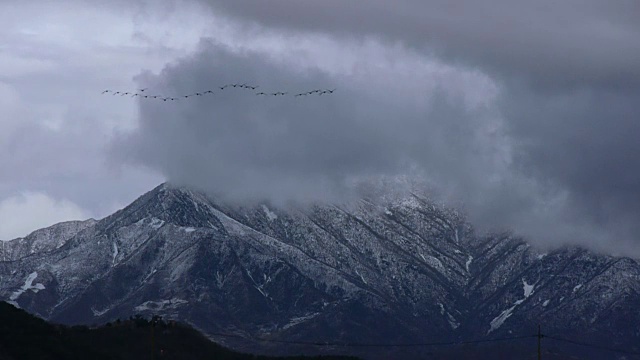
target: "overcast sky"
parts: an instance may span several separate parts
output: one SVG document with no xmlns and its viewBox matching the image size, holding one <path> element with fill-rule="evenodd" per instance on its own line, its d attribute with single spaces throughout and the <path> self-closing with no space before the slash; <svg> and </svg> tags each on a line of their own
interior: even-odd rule
<svg viewBox="0 0 640 360">
<path fill-rule="evenodd" d="M 541 245 L 575 243 L 612 253 L 640 256 L 640 23 L 640 5 L 635 1 L 491 1 L 381 0 L 269 1 L 229 0 L 48 2 L 0 2 L 0 107 L 0 239 L 21 236 L 39 227 L 64 219 L 105 216 L 166 179 L 199 188 L 234 201 L 265 199 L 276 203 L 330 201 L 358 196 L 354 184 L 373 179 L 413 179 L 428 186 L 440 199 L 463 207 L 477 225 L 507 227 Z M 171 102 L 99 94 L 106 88 L 127 91 L 146 87 L 149 93 L 175 97 L 212 89 L 214 94 Z M 287 91 L 287 96 L 261 97 L 246 89 L 216 89 L 225 83 L 259 84 L 258 91 Z M 292 97 L 296 93 L 319 88 L 337 89 L 333 95 Z"/>
</svg>

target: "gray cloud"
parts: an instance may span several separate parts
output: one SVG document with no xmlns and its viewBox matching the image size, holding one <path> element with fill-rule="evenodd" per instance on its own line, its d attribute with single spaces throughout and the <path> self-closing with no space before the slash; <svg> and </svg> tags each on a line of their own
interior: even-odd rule
<svg viewBox="0 0 640 360">
<path fill-rule="evenodd" d="M 104 216 L 125 205 L 150 188 L 164 180 L 159 174 L 108 162 L 105 148 L 113 131 L 135 126 L 136 106 L 127 99 L 104 98 L 99 92 L 105 87 L 134 87 L 132 76 L 142 68 L 162 65 L 175 55 L 166 53 L 175 49 L 168 47 L 162 48 L 137 42 L 129 38 L 135 30 L 147 31 L 144 26 L 131 26 L 127 15 L 106 7 L 99 10 L 85 2 L 65 2 L 65 6 L 45 1 L 18 4 L 0 1 L 0 22 L 4 23 L 0 36 L 0 171 L 0 205 L 5 223 L 0 228 L 0 241 L 20 235 L 61 220 L 76 220 L 75 216 Z"/>
<path fill-rule="evenodd" d="M 249 1 L 201 0 L 214 10 L 239 19 L 285 30 L 318 32 L 353 37 L 372 36 L 401 41 L 418 50 L 451 62 L 479 69 L 497 81 L 502 91 L 497 107 L 504 119 L 504 133 L 512 147 L 514 158 L 509 170 L 512 185 L 522 194 L 521 201 L 507 201 L 503 194 L 487 197 L 485 202 L 498 203 L 497 209 L 516 205 L 509 213 L 488 211 L 490 217 L 498 216 L 507 219 L 506 223 L 528 229 L 527 233 L 538 238 L 558 238 L 562 241 L 581 242 L 610 251 L 636 251 L 640 232 L 640 171 L 636 165 L 640 159 L 640 142 L 636 139 L 640 133 L 640 51 L 640 24 L 637 20 L 640 7 L 636 1 L 605 3 L 598 1 L 544 1 L 532 2 L 494 1 L 490 2 L 396 1 L 392 7 L 385 1 L 354 2 L 344 1 L 327 1 L 310 4 L 287 0 L 278 0 L 267 3 Z M 557 219 L 541 221 L 541 214 L 532 210 L 554 199 L 555 211 L 546 211 Z"/>
<path fill-rule="evenodd" d="M 291 0 L 278 0 L 266 2 L 247 0 L 197 0 L 211 6 L 216 12 L 278 28 L 336 34 L 357 37 L 365 35 L 375 35 L 394 40 L 400 40 L 410 45 L 458 62 L 482 67 L 493 75 L 523 78 L 540 86 L 551 87 L 578 86 L 588 84 L 613 87 L 637 87 L 640 83 L 640 69 L 637 65 L 640 59 L 640 27 L 636 21 L 640 6 L 636 1 L 621 1 L 611 4 L 596 0 L 559 2 L 550 0 L 531 2 L 519 2 L 504 0 L 485 2 L 467 0 L 454 3 L 437 0 L 398 0 L 392 4 L 383 0 L 374 0 L 365 2 L 334 0 L 310 3 Z"/>
<path fill-rule="evenodd" d="M 290 33 L 327 34 L 351 43 L 373 38 L 393 42 L 399 41 L 423 54 L 425 59 L 436 58 L 453 65 L 459 71 L 477 70 L 491 77 L 499 89 L 499 97 L 487 107 L 470 108 L 452 94 L 444 92 L 428 98 L 407 100 L 413 93 L 397 91 L 387 96 L 377 86 L 382 77 L 370 68 L 371 82 L 356 82 L 348 76 L 316 72 L 300 74 L 254 54 L 234 55 L 214 45 L 204 45 L 201 52 L 158 75 L 141 78 L 142 83 L 157 84 L 177 93 L 215 83 L 245 79 L 281 88 L 304 89 L 319 84 L 340 87 L 340 96 L 302 102 L 279 99 L 212 97 L 211 102 L 167 107 L 142 103 L 142 130 L 120 144 L 136 161 L 160 170 L 170 178 L 224 192 L 231 196 L 303 197 L 343 196 L 350 181 L 372 175 L 396 176 L 410 172 L 422 174 L 445 199 L 463 201 L 475 223 L 510 227 L 542 244 L 581 243 L 603 251 L 639 254 L 640 182 L 638 134 L 640 114 L 640 26 L 634 17 L 640 9 L 635 1 L 623 1 L 612 4 L 595 1 L 517 3 L 509 1 L 478 2 L 398 1 L 392 6 L 383 1 L 328 1 L 311 3 L 283 0 L 264 2 L 237 0 L 200 0 L 218 15 L 230 16 L 244 23 Z M 384 78 L 394 87 L 403 81 Z"/>
<path fill-rule="evenodd" d="M 173 102 L 140 99 L 141 128 L 112 146 L 120 157 L 158 169 L 170 179 L 218 193 L 234 200 L 263 199 L 279 202 L 302 200 L 336 200 L 350 195 L 354 182 L 370 177 L 395 176 L 418 171 L 431 180 L 458 188 L 473 186 L 466 180 L 494 171 L 494 150 L 484 127 L 493 120 L 491 109 L 467 104 L 464 97 L 444 88 L 429 91 L 429 75 L 412 74 L 417 85 L 408 86 L 402 79 L 380 82 L 380 78 L 386 79 L 384 71 L 376 74 L 374 65 L 361 64 L 361 73 L 337 76 L 315 69 L 302 70 L 276 61 L 258 52 L 234 52 L 222 45 L 203 40 L 201 51 L 167 68 L 160 75 L 143 74 L 139 80 L 143 85 L 172 96 L 213 89 L 216 94 Z M 216 85 L 244 82 L 263 86 L 257 90 L 233 89 L 217 90 Z M 314 95 L 295 98 L 293 94 L 313 89 L 336 87 L 334 95 Z M 288 97 L 260 97 L 253 93 L 260 91 L 289 91 Z"/>
</svg>

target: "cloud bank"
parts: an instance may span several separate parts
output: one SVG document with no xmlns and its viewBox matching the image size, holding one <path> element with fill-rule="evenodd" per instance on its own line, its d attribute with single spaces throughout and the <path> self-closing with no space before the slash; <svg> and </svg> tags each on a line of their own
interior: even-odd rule
<svg viewBox="0 0 640 360">
<path fill-rule="evenodd" d="M 140 84 L 170 95 L 185 94 L 226 83 L 256 83 L 267 89 L 295 92 L 322 87 L 339 89 L 332 97 L 260 98 L 242 88 L 170 104 L 140 101 L 141 128 L 113 144 L 120 159 L 158 170 L 171 180 L 200 188 L 234 199 L 266 198 L 275 202 L 343 199 L 352 194 L 350 184 L 370 177 L 418 176 L 426 181 L 438 195 L 453 202 L 462 201 L 475 224 L 508 227 L 543 245 L 577 243 L 608 252 L 638 255 L 640 251 L 640 142 L 636 141 L 640 130 L 640 42 L 640 27 L 631 15 L 639 9 L 634 2 L 618 2 L 615 6 L 598 2 L 538 2 L 526 5 L 503 1 L 459 3 L 455 6 L 440 1 L 401 1 L 391 9 L 386 2 L 327 1 L 313 4 L 284 0 L 269 2 L 211 0 L 201 2 L 217 16 L 235 19 L 247 33 L 268 42 L 268 47 L 253 43 L 253 50 L 203 38 L 198 50 L 156 74 L 144 73 L 138 79 Z"/>
</svg>

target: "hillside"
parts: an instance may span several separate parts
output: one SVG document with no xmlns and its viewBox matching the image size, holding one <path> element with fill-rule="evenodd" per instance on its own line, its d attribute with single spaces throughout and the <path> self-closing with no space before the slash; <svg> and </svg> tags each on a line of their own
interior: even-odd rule
<svg viewBox="0 0 640 360">
<path fill-rule="evenodd" d="M 83 326 L 68 327 L 59 325 L 53 325 L 5 302 L 0 302 L 0 360 L 57 359 L 122 359 L 171 359 L 191 360 L 195 359 L 248 360 L 260 359 L 265 360 L 290 360 L 307 359 L 311 360 L 352 359 L 356 358 L 336 357 L 271 357 L 243 354 L 229 350 L 212 342 L 195 330 L 183 324 L 161 321 L 150 321 L 141 317 L 133 317 L 129 320 L 121 321 L 94 328 Z"/>
</svg>

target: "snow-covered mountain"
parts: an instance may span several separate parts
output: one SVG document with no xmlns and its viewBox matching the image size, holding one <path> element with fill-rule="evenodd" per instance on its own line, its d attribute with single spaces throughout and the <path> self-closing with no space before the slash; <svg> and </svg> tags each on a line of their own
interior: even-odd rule
<svg viewBox="0 0 640 360">
<path fill-rule="evenodd" d="M 72 324 L 100 323 L 137 314 L 159 314 L 189 322 L 220 343 L 245 350 L 276 352 L 275 344 L 250 340 L 257 338 L 293 341 L 379 343 L 409 343 L 460 340 L 534 334 L 539 323 L 547 334 L 571 334 L 572 338 L 602 342 L 603 335 L 610 339 L 606 344 L 632 348 L 640 343 L 640 261 L 601 255 L 573 247 L 542 254 L 522 240 L 506 234 L 478 236 L 460 213 L 436 206 L 417 194 L 394 200 L 370 202 L 365 200 L 349 206 L 317 206 L 310 209 L 283 210 L 265 204 L 249 207 L 225 205 L 198 192 L 163 184 L 106 219 L 63 223 L 37 231 L 28 236 L 0 244 L 0 298 L 51 321 Z M 277 351 L 299 353 L 295 345 L 278 344 Z M 394 349 L 375 349 L 380 354 L 391 355 Z M 219 333 L 239 335 L 226 338 Z"/>
</svg>

